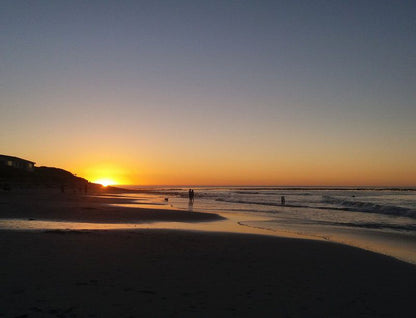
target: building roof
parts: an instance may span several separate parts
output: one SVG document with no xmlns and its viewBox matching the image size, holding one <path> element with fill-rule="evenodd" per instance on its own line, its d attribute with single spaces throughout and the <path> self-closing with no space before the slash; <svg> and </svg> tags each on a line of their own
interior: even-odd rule
<svg viewBox="0 0 416 318">
<path fill-rule="evenodd" d="M 35 162 L 34 162 L 20 158 L 12 156 L 2 155 L 0 153 L 0 160 L 6 160 L 23 161 L 23 162 L 35 164 Z"/>
</svg>

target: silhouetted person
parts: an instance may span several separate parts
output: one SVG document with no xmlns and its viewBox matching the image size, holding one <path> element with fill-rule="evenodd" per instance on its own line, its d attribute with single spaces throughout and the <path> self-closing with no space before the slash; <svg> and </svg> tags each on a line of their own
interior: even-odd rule
<svg viewBox="0 0 416 318">
<path fill-rule="evenodd" d="M 191 189 L 189 191 L 189 201 L 193 203 L 194 199 L 194 191 L 195 190 Z"/>
<path fill-rule="evenodd" d="M 285 196 L 281 196 L 281 205 L 285 205 Z"/>
</svg>

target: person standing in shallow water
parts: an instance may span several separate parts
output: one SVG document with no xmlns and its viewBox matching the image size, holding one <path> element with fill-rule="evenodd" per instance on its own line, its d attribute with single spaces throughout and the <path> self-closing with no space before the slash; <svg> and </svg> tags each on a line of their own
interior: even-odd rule
<svg viewBox="0 0 416 318">
<path fill-rule="evenodd" d="M 194 200 L 194 191 L 193 189 L 189 189 L 189 194 L 188 192 L 189 196 L 189 200 L 192 204 Z"/>
<path fill-rule="evenodd" d="M 285 196 L 281 196 L 281 205 L 285 205 Z"/>
</svg>

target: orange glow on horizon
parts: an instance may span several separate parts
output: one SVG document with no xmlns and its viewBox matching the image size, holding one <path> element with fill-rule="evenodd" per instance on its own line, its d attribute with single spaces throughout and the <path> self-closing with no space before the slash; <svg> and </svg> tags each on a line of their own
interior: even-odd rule
<svg viewBox="0 0 416 318">
<path fill-rule="evenodd" d="M 128 157 L 120 156 L 109 159 L 94 158 L 92 155 L 72 167 L 68 164 L 65 168 L 90 181 L 108 186 L 139 185 L 146 186 L 159 185 L 170 186 L 185 185 L 216 186 L 361 186 L 415 186 L 416 172 L 410 161 L 404 158 L 400 165 L 392 165 L 390 158 L 380 157 L 377 162 L 373 157 L 369 156 L 363 158 L 358 156 L 353 157 L 345 154 L 338 154 L 334 151 L 323 155 L 311 153 L 304 156 L 297 155 L 293 152 L 266 157 L 262 157 L 256 153 L 248 153 L 244 156 L 238 155 L 238 160 L 234 160 L 234 153 L 232 157 L 215 155 L 211 158 L 199 158 L 196 153 L 193 157 L 186 154 L 179 156 L 172 156 L 159 154 L 149 158 L 147 152 Z"/>
<path fill-rule="evenodd" d="M 356 168 L 340 162 L 332 166 L 328 164 L 321 167 L 294 161 L 296 162 L 287 164 L 281 162 L 280 169 L 275 169 L 271 166 L 267 167 L 243 165 L 228 166 L 221 167 L 211 162 L 212 167 L 207 166 L 203 169 L 197 165 L 187 170 L 175 166 L 165 165 L 158 168 L 149 165 L 141 168 L 139 172 L 127 163 L 123 169 L 114 167 L 96 168 L 87 170 L 79 175 L 104 186 L 113 185 L 143 185 L 147 186 L 156 185 L 206 185 L 225 186 L 229 185 L 266 186 L 414 186 L 413 180 L 415 175 L 411 173 L 404 174 L 399 167 L 390 171 L 385 167 L 374 167 Z"/>
<path fill-rule="evenodd" d="M 103 179 L 98 179 L 93 181 L 93 183 L 97 183 L 103 185 L 105 187 L 109 186 L 110 185 L 115 185 L 119 184 L 115 181 L 111 179 L 107 178 L 101 178 Z"/>
</svg>

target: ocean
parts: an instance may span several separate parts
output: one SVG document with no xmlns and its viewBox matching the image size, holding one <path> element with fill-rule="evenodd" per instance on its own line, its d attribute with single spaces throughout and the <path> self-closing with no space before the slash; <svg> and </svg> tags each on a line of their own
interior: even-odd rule
<svg viewBox="0 0 416 318">
<path fill-rule="evenodd" d="M 396 257 L 416 264 L 416 188 L 324 187 L 194 187 L 195 195 L 194 203 L 190 203 L 188 197 L 189 188 L 181 187 L 154 187 L 144 188 L 135 186 L 130 188 L 142 191 L 144 195 L 152 201 L 175 208 L 193 211 L 205 211 L 219 213 L 224 216 L 236 214 L 250 216 L 248 219 L 242 218 L 240 225 L 267 230 L 271 232 L 289 233 L 351 245 Z M 285 199 L 285 205 L 281 201 L 282 195 Z"/>
<path fill-rule="evenodd" d="M 300 222 L 363 228 L 385 229 L 416 232 L 416 188 L 338 188 L 272 187 L 194 187 L 195 199 L 191 209 L 196 210 L 225 213 L 238 211 L 281 219 L 283 216 L 296 219 Z M 136 186 L 130 188 L 142 190 L 147 194 L 154 196 L 156 200 L 169 197 L 168 203 L 173 207 L 181 209 L 189 209 L 188 188 L 178 187 L 165 187 L 143 188 Z M 282 195 L 285 199 L 285 205 L 281 203 Z"/>
</svg>

